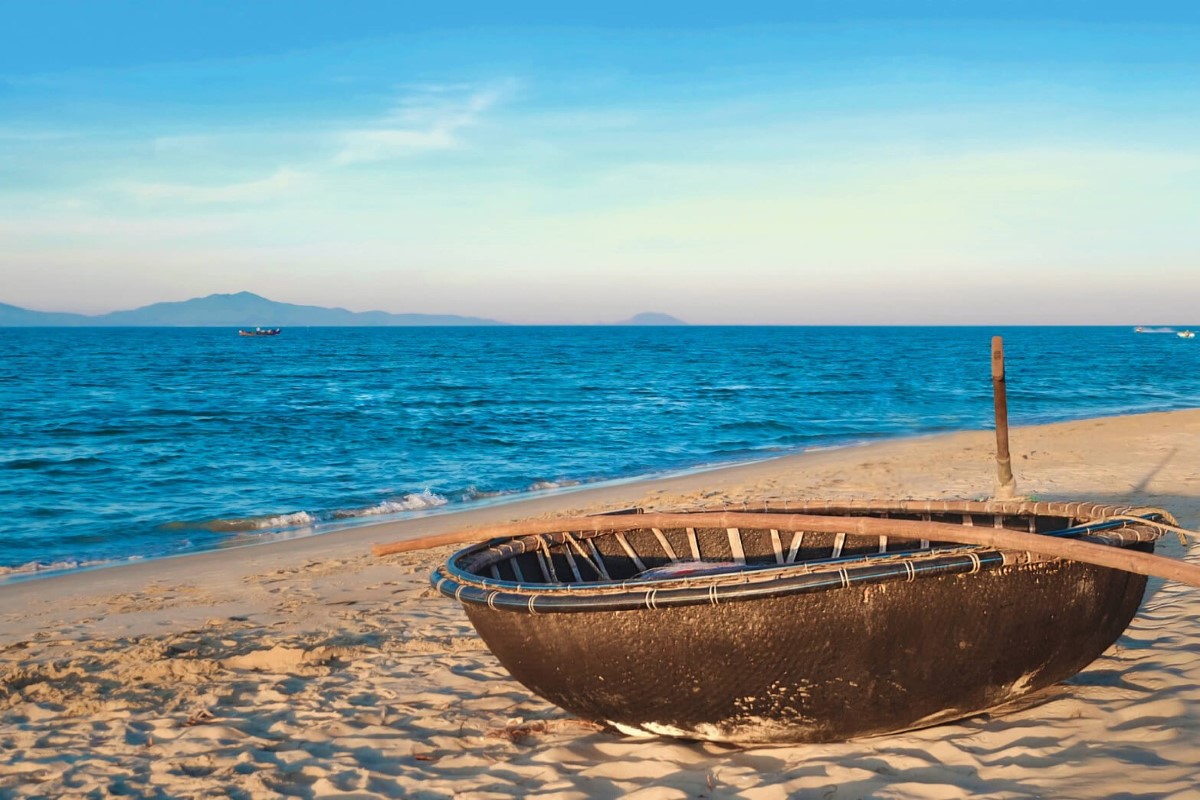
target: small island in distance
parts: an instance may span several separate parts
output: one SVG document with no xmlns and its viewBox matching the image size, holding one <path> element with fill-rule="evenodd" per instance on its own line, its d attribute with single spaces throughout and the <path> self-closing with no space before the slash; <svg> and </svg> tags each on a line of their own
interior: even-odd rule
<svg viewBox="0 0 1200 800">
<path fill-rule="evenodd" d="M 631 326 L 683 326 L 689 324 L 681 320 L 668 314 L 656 312 L 644 312 L 635 315 L 629 319 L 614 323 L 612 325 Z"/>
<path fill-rule="evenodd" d="M 243 291 L 235 294 L 217 294 L 175 302 L 161 302 L 133 309 L 92 316 L 74 313 L 37 311 L 0 303 L 0 327 L 235 327 L 239 328 L 300 326 L 307 327 L 402 326 L 498 326 L 511 324 L 493 319 L 449 314 L 393 313 L 381 311 L 354 312 L 343 308 L 331 308 L 274 301 L 250 292 Z M 678 326 L 688 324 L 667 314 L 647 312 L 610 325 Z"/>
</svg>

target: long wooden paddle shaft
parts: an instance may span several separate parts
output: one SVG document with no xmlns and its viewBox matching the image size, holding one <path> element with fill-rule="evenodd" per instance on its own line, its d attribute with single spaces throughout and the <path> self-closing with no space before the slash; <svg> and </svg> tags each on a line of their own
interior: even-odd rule
<svg viewBox="0 0 1200 800">
<path fill-rule="evenodd" d="M 995 413 L 997 448 L 996 454 L 998 486 L 997 497 L 1001 499 L 1009 499 L 1015 497 L 1016 485 L 1012 471 L 1009 444 L 1005 369 L 1002 337 L 994 336 L 991 343 L 992 369 L 991 367 Z"/>
<path fill-rule="evenodd" d="M 723 512 L 699 514 L 652 513 L 623 517 L 599 516 L 527 521 L 429 536 L 373 547 L 373 554 L 380 556 L 447 545 L 473 543 L 487 540 L 563 531 L 613 532 L 652 528 L 748 528 L 854 534 L 912 540 L 932 540 L 1026 552 L 1049 558 L 1062 558 L 1174 581 L 1200 588 L 1200 566 L 1143 552 L 1071 539 L 1033 534 L 1001 528 L 975 527 L 928 521 L 767 513 Z"/>
</svg>

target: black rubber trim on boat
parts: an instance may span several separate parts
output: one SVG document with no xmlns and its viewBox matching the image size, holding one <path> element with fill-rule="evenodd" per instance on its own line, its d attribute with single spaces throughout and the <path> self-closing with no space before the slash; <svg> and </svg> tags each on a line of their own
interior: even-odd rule
<svg viewBox="0 0 1200 800">
<path fill-rule="evenodd" d="M 508 541 L 496 540 L 461 550 L 431 574 L 430 582 L 440 593 L 462 602 L 527 613 L 566 613 L 666 608 L 820 592 L 840 588 L 990 570 L 1019 563 L 1003 551 L 973 549 L 955 554 L 914 556 L 912 552 L 877 554 L 786 565 L 771 565 L 730 573 L 682 578 L 558 584 L 524 584 L 470 574 L 457 566 L 458 560 Z M 1126 521 L 1084 525 L 1044 534 L 1080 538 L 1099 533 L 1106 536 L 1105 545 L 1126 547 L 1148 540 L 1140 536 L 1115 544 L 1110 529 L 1130 529 Z M 816 572 L 797 572 L 812 564 L 823 568 Z"/>
</svg>

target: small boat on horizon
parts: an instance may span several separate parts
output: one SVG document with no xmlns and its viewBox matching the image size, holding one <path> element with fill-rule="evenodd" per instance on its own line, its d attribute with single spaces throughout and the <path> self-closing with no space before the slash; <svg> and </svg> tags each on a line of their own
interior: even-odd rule
<svg viewBox="0 0 1200 800">
<path fill-rule="evenodd" d="M 1176 333 L 1175 329 L 1171 327 L 1157 327 L 1137 326 L 1134 330 L 1135 333 L 1153 334 L 1163 334 Z"/>
<path fill-rule="evenodd" d="M 808 501 L 765 504 L 750 514 L 715 510 L 538 521 L 474 531 L 495 538 L 460 551 L 430 577 L 436 591 L 461 603 L 481 638 L 516 680 L 567 711 L 632 735 L 738 742 L 830 742 L 926 727 L 987 712 L 1065 680 L 1089 665 L 1121 635 L 1141 604 L 1147 577 L 1084 562 L 1039 556 L 1016 547 L 964 545 L 936 538 L 968 540 L 973 530 L 1037 536 L 1066 547 L 1080 543 L 1123 559 L 1151 552 L 1171 515 L 1157 509 L 1049 502 L 902 501 L 885 503 Z"/>
<path fill-rule="evenodd" d="M 1186 330 L 1176 333 L 1180 338 L 1189 339 L 1195 338 L 1195 333 L 1190 330 Z"/>
<path fill-rule="evenodd" d="M 239 329 L 238 334 L 240 336 L 251 337 L 276 336 L 280 334 L 282 330 L 281 328 L 268 328 L 266 329 L 259 327 L 252 330 Z"/>
</svg>

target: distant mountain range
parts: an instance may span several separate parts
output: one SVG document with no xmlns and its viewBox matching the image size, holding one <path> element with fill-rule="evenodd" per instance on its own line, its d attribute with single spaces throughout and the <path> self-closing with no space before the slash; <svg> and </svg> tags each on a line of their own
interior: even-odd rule
<svg viewBox="0 0 1200 800">
<path fill-rule="evenodd" d="M 0 326 L 159 326 L 196 327 L 373 326 L 427 326 L 502 325 L 499 321 L 458 315 L 396 314 L 381 311 L 355 312 L 340 308 L 329 308 L 277 302 L 249 292 L 233 294 L 216 294 L 184 301 L 157 303 L 134 309 L 93 316 L 32 311 L 0 303 Z"/>
<path fill-rule="evenodd" d="M 508 324 L 495 320 L 470 316 L 409 313 L 396 314 L 380 311 L 356 312 L 341 308 L 332 308 L 277 302 L 248 291 L 234 294 L 216 294 L 184 301 L 157 303 L 134 309 L 92 316 L 70 313 L 35 311 L 0 303 L 0 327 L 120 327 L 262 327 L 313 326 L 317 327 L 364 326 L 494 326 Z M 682 321 L 665 314 L 643 313 L 614 325 L 685 325 Z"/>
<path fill-rule="evenodd" d="M 44 312 L 34 311 L 7 304 L 0 303 L 0 326 L 76 326 L 93 324 L 92 319 L 83 315 L 70 313 Z"/>
</svg>

